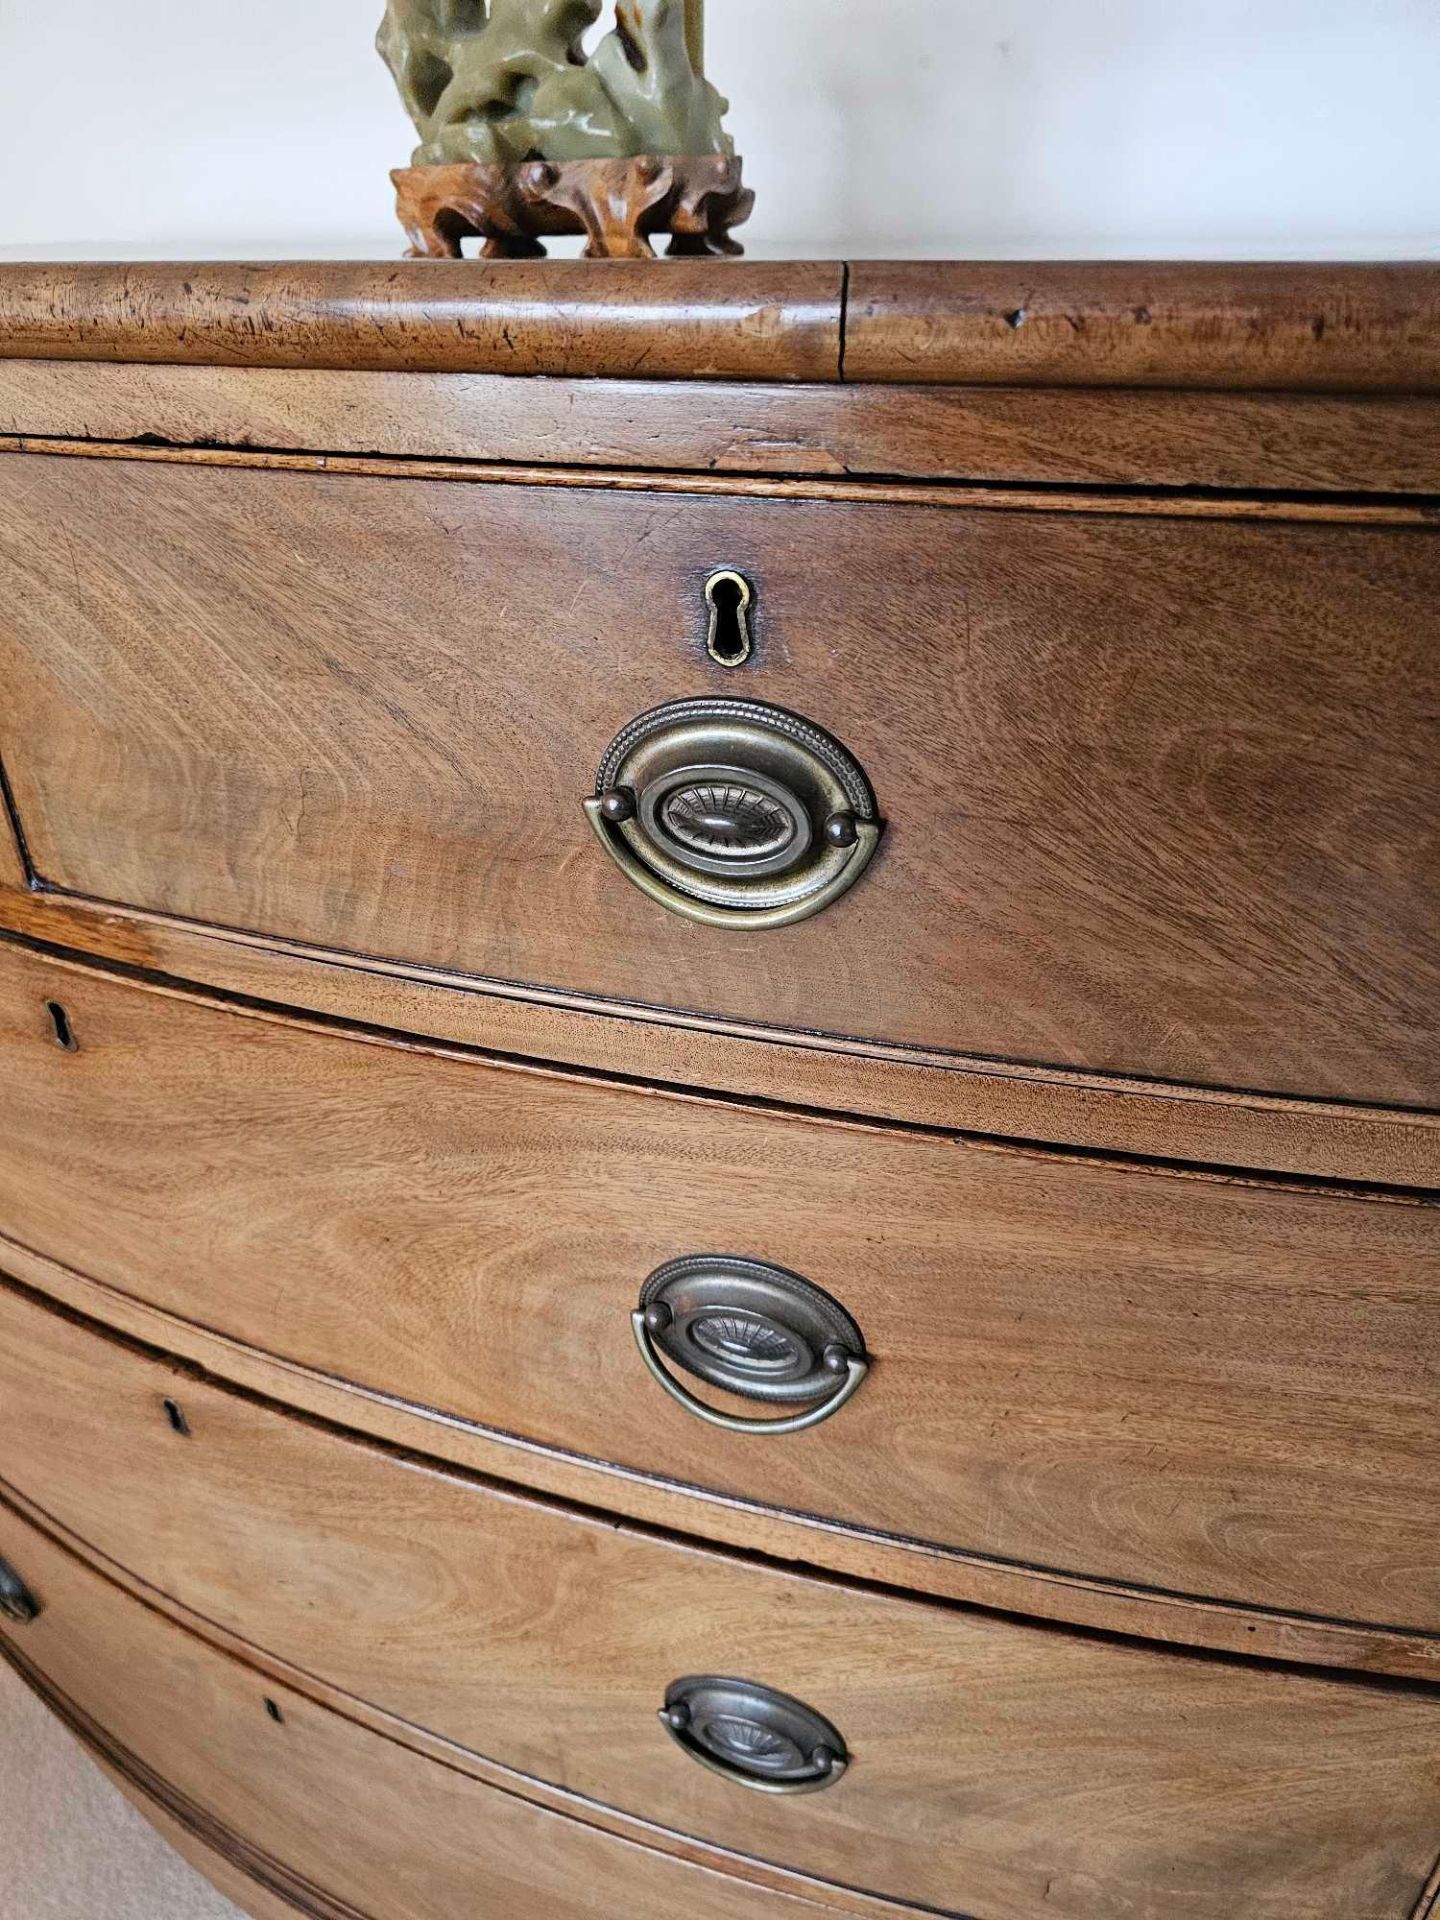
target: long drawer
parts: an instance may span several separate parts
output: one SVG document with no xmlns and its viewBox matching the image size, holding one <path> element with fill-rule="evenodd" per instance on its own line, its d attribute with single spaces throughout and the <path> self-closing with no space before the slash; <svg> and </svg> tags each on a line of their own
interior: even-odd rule
<svg viewBox="0 0 1440 1920">
<path fill-rule="evenodd" d="M 1406 1920 L 1440 1843 L 1440 1698 L 1093 1640 L 797 1575 L 548 1505 L 341 1436 L 195 1378 L 8 1293 L 0 1298 L 0 1404 L 9 1480 L 85 1542 L 206 1619 L 356 1697 L 510 1768 L 680 1833 L 834 1883 L 983 1920 L 1330 1920 Z M 827 1785 L 803 1794 L 752 1793 L 787 1741 L 806 1760 L 816 1740 L 849 1765 Z M 675 1701 L 695 1712 L 688 1740 L 719 1774 L 670 1737 L 656 1713 Z M 818 1735 L 776 1713 L 775 1694 L 820 1716 Z M 725 1681 L 721 1713 L 696 1676 Z"/>
<path fill-rule="evenodd" d="M 1377 1102 L 1440 1106 L 1440 855 L 1433 793 L 1440 673 L 1434 626 L 1440 544 L 1427 530 L 1117 514 L 968 511 L 930 505 L 649 493 L 0 456 L 0 743 L 30 855 L 43 881 L 80 893 L 322 947 L 739 1021 L 1131 1075 Z M 764 931 L 696 925 L 642 898 L 604 856 L 582 814 L 609 745 L 639 714 L 690 697 L 758 700 L 826 728 L 859 761 L 885 824 L 879 854 L 853 891 L 806 923 Z M 706 577 L 738 568 L 755 587 L 754 655 L 733 669 L 707 657 Z M 778 819 L 761 785 L 748 827 L 762 842 Z"/>
<path fill-rule="evenodd" d="M 42 1693 L 167 1833 L 177 1831 L 222 1860 L 226 1893 L 244 1899 L 266 1915 L 282 1910 L 324 1920 L 458 1920 L 502 1914 L 509 1920 L 671 1920 L 679 1912 L 705 1920 L 821 1920 L 833 1907 L 775 1894 L 573 1822 L 407 1750 L 275 1683 L 131 1598 L 5 1508 L 0 1508 L 0 1554 L 23 1571 L 42 1612 L 24 1627 L 0 1618 L 0 1653 L 8 1646 Z"/>
<path fill-rule="evenodd" d="M 939 1545 L 1178 1592 L 1404 1627 L 1440 1629 L 1440 1488 L 1434 1408 L 1440 1383 L 1440 1209 L 1166 1174 L 736 1108 L 488 1064 L 216 1007 L 0 948 L 0 1234 L 166 1311 L 271 1354 L 439 1412 L 634 1472 Z M 671 1402 L 642 1366 L 631 1323 L 649 1275 L 685 1256 L 719 1253 L 771 1263 L 816 1285 L 852 1314 L 872 1367 L 853 1399 L 812 1431 L 763 1438 L 717 1430 Z M 714 1395 L 716 1406 L 763 1418 L 774 1408 Z"/>
</svg>

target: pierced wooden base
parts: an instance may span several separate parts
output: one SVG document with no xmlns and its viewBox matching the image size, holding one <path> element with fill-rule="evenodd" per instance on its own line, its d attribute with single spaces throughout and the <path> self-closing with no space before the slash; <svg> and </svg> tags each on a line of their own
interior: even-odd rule
<svg viewBox="0 0 1440 1920">
<path fill-rule="evenodd" d="M 721 156 L 643 157 L 565 162 L 532 161 L 514 165 L 448 164 L 396 170 L 397 212 L 411 242 L 410 257 L 460 258 L 465 237 L 479 237 L 485 258 L 531 258 L 545 255 L 544 237 L 581 234 L 586 238 L 584 258 L 655 258 L 651 235 L 670 233 L 670 254 L 732 256 L 744 252 L 730 231 L 750 217 L 755 195 L 742 184 L 742 161 Z"/>
</svg>

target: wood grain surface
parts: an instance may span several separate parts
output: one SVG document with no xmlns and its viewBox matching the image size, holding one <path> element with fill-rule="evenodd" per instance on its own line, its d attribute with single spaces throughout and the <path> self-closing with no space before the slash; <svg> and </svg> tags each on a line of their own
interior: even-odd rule
<svg viewBox="0 0 1440 1920">
<path fill-rule="evenodd" d="M 311 1920 L 456 1920 L 460 1915 L 502 1913 L 517 1920 L 594 1920 L 620 1913 L 642 1920 L 672 1920 L 677 1911 L 706 1920 L 816 1920 L 831 1907 L 776 1895 L 556 1816 L 374 1735 L 258 1673 L 136 1602 L 8 1512 L 0 1510 L 0 1551 L 17 1555 L 44 1598 L 46 1612 L 22 1633 L 0 1635 L 0 1648 L 110 1769 L 237 1870 Z M 256 1903 L 267 1917 L 274 1901 Z"/>
<path fill-rule="evenodd" d="M 524 1071 L 228 1011 L 63 968 L 10 949 L 0 956 L 0 1095 L 11 1124 L 0 1144 L 0 1226 L 8 1237 L 148 1304 L 325 1375 L 631 1472 L 965 1552 L 1176 1593 L 1414 1630 L 1440 1628 L 1435 1437 L 1437 1208 L 1263 1185 L 1184 1177 L 781 1115 Z M 669 1259 L 712 1250 L 771 1260 L 825 1287 L 857 1317 L 876 1366 L 857 1399 L 818 1431 L 765 1444 L 708 1430 L 665 1400 L 639 1364 L 628 1321 L 646 1275 Z M 57 1046 L 52 1003 L 62 1006 L 75 1052 Z M 712 1517 L 699 1501 L 686 1524 L 704 1533 Z M 824 1562 L 824 1537 L 795 1549 Z"/>
<path fill-rule="evenodd" d="M 843 266 L 835 264 L 691 261 L 663 262 L 658 275 L 639 262 L 399 262 L 383 264 L 0 265 L 0 357 L 250 366 L 367 368 L 412 371 L 701 379 L 830 380 L 838 374 Z"/>
<path fill-rule="evenodd" d="M 0 1496 L 13 1514 L 76 1559 L 99 1571 L 116 1589 L 240 1662 L 258 1679 L 278 1682 L 269 1697 L 289 1688 L 345 1720 L 479 1783 L 589 1829 L 771 1892 L 822 1903 L 828 1913 L 858 1916 L 858 1920 L 908 1920 L 914 1909 L 697 1840 L 508 1769 L 385 1712 L 285 1662 L 209 1620 L 203 1620 L 113 1562 L 97 1558 L 85 1543 L 11 1488 Z M 280 1884 L 266 1868 L 283 1873 L 281 1865 L 232 1833 L 216 1835 L 214 1819 L 193 1803 L 178 1805 L 176 1791 L 153 1774 L 141 1784 L 122 1773 L 103 1751 L 114 1744 L 94 1722 L 83 1723 L 80 1710 L 24 1661 L 18 1645 L 0 1639 L 0 1658 L 44 1700 L 138 1806 L 189 1859 L 198 1844 L 211 1854 L 205 1872 L 218 1865 L 232 1881 L 242 1868 L 272 1890 Z M 224 1856 L 212 1851 L 224 1839 Z M 239 1902 L 249 1912 L 254 1897 Z"/>
<path fill-rule="evenodd" d="M 856 381 L 948 382 L 1085 386 L 1440 391 L 1440 264 L 1419 262 L 1369 265 L 1214 264 L 1109 261 L 1076 263 L 878 262 L 851 266 L 846 334 L 846 377 Z"/>
<path fill-rule="evenodd" d="M 61 889 L 303 942 L 639 1004 L 1028 1064 L 1340 1100 L 1440 1106 L 1440 956 L 1432 936 L 1440 883 L 1433 777 L 1440 656 L 1431 642 L 1440 548 L 1427 532 L 602 492 L 14 456 L 0 462 L 4 756 L 36 869 Z M 754 935 L 694 927 L 642 900 L 596 849 L 579 807 L 608 741 L 634 716 L 668 699 L 705 692 L 772 700 L 829 727 L 866 766 L 888 827 L 875 869 L 839 906 L 803 927 Z M 731 673 L 705 660 L 702 581 L 716 565 L 738 565 L 757 585 L 759 645 L 752 665 Z"/>
<path fill-rule="evenodd" d="M 0 356 L 257 366 L 365 367 L 391 370 L 922 382 L 1420 391 L 1440 389 L 1440 270 L 1432 264 L 960 263 L 459 262 L 0 266 Z"/>
<path fill-rule="evenodd" d="M 0 454 L 115 462 L 137 467 L 156 466 L 495 485 L 560 492 L 594 491 L 704 499 L 753 499 L 935 508 L 1090 517 L 1322 525 L 1434 531 L 1440 523 L 1440 507 L 1426 500 L 1400 496 L 1330 498 L 1322 493 L 1255 495 L 967 485 L 828 476 L 743 475 L 420 459 L 247 448 L 191 447 L 0 435 Z"/>
<path fill-rule="evenodd" d="M 698 1536 L 734 1549 L 886 1586 L 1068 1626 L 1143 1637 L 1150 1642 L 1433 1684 L 1440 1672 L 1440 1643 L 1431 1635 L 1243 1606 L 948 1550 L 639 1473 L 548 1447 L 276 1358 L 202 1325 L 167 1312 L 0 1237 L 4 1271 L 49 1298 L 242 1388 L 337 1426 L 592 1510 L 598 1501 L 608 1510 L 689 1538 Z"/>
<path fill-rule="evenodd" d="M 992 1062 L 969 1062 L 931 1052 L 803 1033 L 781 1038 L 772 1030 L 649 1008 L 595 1005 L 583 997 L 500 983 L 477 983 L 454 975 L 315 949 L 26 888 L 0 886 L 0 932 L 260 1001 L 526 1060 L 543 1059 L 630 1080 L 640 1076 L 672 1086 L 766 1100 L 777 1108 L 811 1110 L 1146 1158 L 1420 1189 L 1440 1189 L 1440 1114 L 1181 1086 Z"/>
<path fill-rule="evenodd" d="M 0 897 L 13 892 L 23 893 L 28 891 L 30 878 L 27 861 L 15 818 L 9 802 L 8 781 L 4 773 L 3 761 L 0 761 Z"/>
<path fill-rule="evenodd" d="M 1436 1920 L 1440 1610 L 1435 1434 L 1440 1014 L 1436 517 L 1440 267 L 410 265 L 0 269 L 0 1190 L 0 1549 L 41 1593 L 42 1617 L 0 1647 L 128 1790 L 266 1920 L 449 1920 L 482 1908 L 530 1920 L 849 1914 L 853 1920 Z M 810 928 L 734 940 L 676 922 L 622 891 L 579 821 L 600 750 L 634 712 L 702 690 L 774 701 L 831 727 L 866 764 L 888 831 L 863 887 Z M 635 1354 L 628 1314 L 653 1266 L 709 1249 L 772 1259 L 825 1286 L 860 1319 L 873 1367 L 856 1400 L 816 1432 L 760 1443 L 707 1430 L 664 1399 Z M 759 1800 L 693 1766 L 654 1719 L 667 1681 L 700 1670 L 736 1672 L 810 1699 L 844 1729 L 853 1763 L 839 1787 L 802 1801 Z M 756 658 L 733 675 L 704 658 L 703 579 L 718 565 L 745 571 L 759 592 Z"/>
<path fill-rule="evenodd" d="M 499 374 L 431 374 L 335 369 L 186 366 L 0 359 L 0 434 L 128 442 L 146 437 L 178 445 L 227 446 L 711 473 L 903 477 L 927 480 L 1398 494 L 1440 493 L 1440 398 L 1402 394 L 1197 393 L 1156 389 L 1062 389 L 804 384 L 587 378 L 518 380 Z"/>
<path fill-rule="evenodd" d="M 1049 1917 L 1221 1920 L 1408 1920 L 1436 1855 L 1440 1819 L 1433 1755 L 1440 1697 L 1102 1643 L 847 1588 L 653 1539 L 370 1456 L 273 1415 L 190 1388 L 191 1435 L 183 1441 L 161 1424 L 154 1381 L 122 1393 L 172 1449 L 169 1471 L 137 1433 L 138 1481 L 121 1466 L 111 1501 L 134 1512 L 134 1533 L 225 1625 L 247 1613 L 255 1640 L 288 1634 L 296 1664 L 333 1677 L 337 1663 L 409 1717 L 601 1801 L 618 1800 L 659 1825 L 846 1885 L 981 1920 Z M 172 1728 L 145 1661 L 147 1639 L 167 1644 L 182 1679 L 193 1641 L 61 1557 L 7 1510 L 0 1510 L 0 1551 L 22 1572 L 44 1609 L 18 1640 L 26 1658 L 182 1789 L 203 1727 Z M 794 1800 L 749 1794 L 682 1755 L 655 1719 L 667 1685 L 684 1674 L 715 1672 L 758 1681 L 810 1702 L 840 1728 L 853 1762 L 838 1786 Z M 233 1793 L 267 1771 L 260 1713 Z M 160 1717 L 147 1751 L 131 1730 Z M 353 1770 L 330 1784 L 348 1797 L 358 1786 Z M 255 1840 L 282 1853 L 251 1820 Z"/>
</svg>

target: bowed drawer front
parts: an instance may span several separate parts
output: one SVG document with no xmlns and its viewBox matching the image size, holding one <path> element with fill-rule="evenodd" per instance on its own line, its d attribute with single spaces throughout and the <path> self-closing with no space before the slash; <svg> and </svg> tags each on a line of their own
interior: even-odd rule
<svg viewBox="0 0 1440 1920">
<path fill-rule="evenodd" d="M 950 1915 L 1229 1920 L 1235 1913 L 1284 1920 L 1407 1920 L 1440 1842 L 1440 1698 L 1085 1638 L 816 1580 L 567 1512 L 319 1430 L 7 1297 L 0 1351 L 23 1350 L 46 1381 L 42 1392 L 8 1369 L 2 1393 L 19 1436 L 6 1465 L 17 1487 L 102 1555 L 207 1620 L 411 1728 L 424 1728 L 519 1774 L 747 1858 Z M 41 1605 L 33 1656 L 45 1670 L 51 1634 L 65 1657 L 60 1684 L 86 1698 L 76 1665 L 89 1622 L 68 1605 L 76 1574 L 48 1583 L 55 1561 L 0 1515 L 0 1549 Z M 143 1657 L 153 1639 L 188 1644 L 127 1600 L 107 1608 Z M 113 1733 L 158 1706 L 145 1687 L 127 1704 L 97 1714 Z M 87 1438 L 99 1418 L 107 1431 L 107 1474 L 96 1484 Z M 253 1703 L 245 1715 L 255 1743 L 272 1735 Z"/>
<path fill-rule="evenodd" d="M 1440 545 L 1426 529 L 656 493 L 29 457 L 0 458 L 4 759 L 35 872 L 50 887 L 330 950 L 737 1021 L 1099 1072 L 1382 1103 L 1440 1104 L 1436 722 L 1440 662 L 1425 613 L 1440 590 Z M 630 724 L 672 704 L 720 701 L 786 715 L 780 731 L 654 724 L 638 746 Z M 753 596 L 744 633 L 732 596 L 714 650 L 706 582 L 729 573 Z M 816 729 L 844 758 L 795 756 Z M 584 817 L 616 785 L 609 817 Z"/>
<path fill-rule="evenodd" d="M 1440 442 L 1440 268 L 719 267 L 665 263 L 0 270 L 0 1652 L 186 1854 L 265 1920 L 1440 1920 L 1440 666 L 1434 449 Z"/>
<path fill-rule="evenodd" d="M 637 1476 L 935 1547 L 1245 1604 L 1440 1633 L 1440 1491 L 1434 1414 L 1440 1346 L 1440 1210 L 1402 1200 L 1210 1179 L 815 1120 L 540 1073 L 251 1014 L 96 974 L 0 948 L 0 1219 L 12 1243 L 163 1312 L 162 1332 L 200 1326 L 260 1353 L 432 1413 L 425 1443 L 444 1451 L 468 1423 L 593 1465 L 585 1497 L 611 1505 Z M 807 1430 L 756 1435 L 714 1427 L 704 1412 L 764 1423 L 827 1414 Z M 634 1317 L 645 1307 L 650 1356 L 692 1404 L 678 1406 L 642 1363 Z M 857 1388 L 824 1361 L 833 1345 L 869 1364 Z M 786 1341 L 811 1353 L 795 1396 L 786 1397 Z M 503 1470 L 526 1477 L 537 1456 L 513 1446 Z M 697 1497 L 684 1523 L 704 1532 L 716 1508 Z M 346 1418 L 373 1419 L 373 1400 L 354 1394 Z M 802 1551 L 824 1558 L 828 1535 L 811 1527 Z"/>
<path fill-rule="evenodd" d="M 24 1569 L 39 1613 L 23 1626 L 0 1616 L 0 1647 L 164 1830 L 188 1835 L 241 1873 L 230 1887 L 258 1915 L 276 1910 L 251 1903 L 272 1893 L 286 1912 L 330 1920 L 457 1920 L 503 1914 L 510 1920 L 671 1920 L 678 1913 L 714 1920 L 825 1920 L 834 1908 L 765 1891 L 550 1813 L 366 1730 L 179 1628 L 0 1507 L 0 1556 Z"/>
</svg>

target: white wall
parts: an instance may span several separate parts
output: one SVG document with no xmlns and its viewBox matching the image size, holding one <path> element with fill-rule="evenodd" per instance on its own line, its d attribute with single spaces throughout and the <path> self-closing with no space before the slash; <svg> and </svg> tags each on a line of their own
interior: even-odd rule
<svg viewBox="0 0 1440 1920">
<path fill-rule="evenodd" d="M 735 100 L 732 121 L 761 201 L 748 235 L 752 252 L 1384 257 L 1440 254 L 1440 0 L 709 0 L 710 74 Z M 385 177 L 413 142 L 371 42 L 382 0 L 0 0 L 0 249 L 9 254 L 391 255 L 398 250 Z"/>
</svg>

